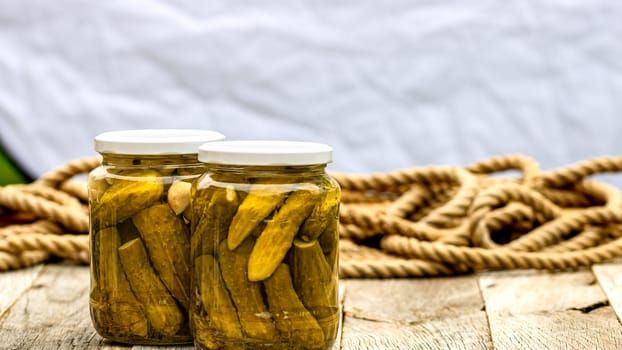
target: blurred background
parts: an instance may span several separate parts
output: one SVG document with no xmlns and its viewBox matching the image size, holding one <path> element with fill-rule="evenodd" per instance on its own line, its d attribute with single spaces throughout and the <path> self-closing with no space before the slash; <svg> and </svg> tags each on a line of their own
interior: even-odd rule
<svg viewBox="0 0 622 350">
<path fill-rule="evenodd" d="M 601 0 L 583 1 L 402 0 L 310 1 L 162 1 L 10 0 L 0 3 L 0 149 L 0 180 L 5 183 L 31 180 L 71 159 L 94 155 L 92 137 L 107 130 L 139 128 L 202 128 L 220 131 L 230 139 L 278 139 L 317 141 L 331 144 L 336 152 L 332 171 L 375 172 L 433 164 L 465 165 L 495 155 L 520 152 L 537 159 L 545 170 L 596 156 L 619 154 L 622 147 L 622 2 Z"/>
</svg>

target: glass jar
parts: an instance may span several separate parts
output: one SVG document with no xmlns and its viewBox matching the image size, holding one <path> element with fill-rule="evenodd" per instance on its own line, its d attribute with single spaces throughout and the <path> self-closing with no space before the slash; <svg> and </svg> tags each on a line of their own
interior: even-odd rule
<svg viewBox="0 0 622 350">
<path fill-rule="evenodd" d="M 191 182 L 205 171 L 205 165 L 197 160 L 197 147 L 203 143 L 225 139 L 220 133 L 198 130 L 126 130 L 100 134 L 95 139 L 95 149 L 103 156 L 102 165 L 91 172 L 88 178 L 91 268 L 90 311 L 94 327 L 101 336 L 113 341 L 134 344 L 178 344 L 192 342 L 188 321 L 191 264 L 189 235 L 191 215 L 189 207 Z"/>
<path fill-rule="evenodd" d="M 207 164 L 207 172 L 193 183 L 191 245 L 193 263 L 190 321 L 196 347 L 202 349 L 240 348 L 255 349 L 329 349 L 336 338 L 339 316 L 338 301 L 338 216 L 341 190 L 336 182 L 324 171 L 332 156 L 332 149 L 324 144 L 276 141 L 227 141 L 207 144 L 199 147 L 199 159 Z"/>
</svg>

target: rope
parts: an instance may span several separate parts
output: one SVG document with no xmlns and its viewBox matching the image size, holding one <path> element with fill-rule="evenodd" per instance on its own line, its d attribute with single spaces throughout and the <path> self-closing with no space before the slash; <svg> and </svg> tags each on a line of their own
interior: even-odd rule
<svg viewBox="0 0 622 350">
<path fill-rule="evenodd" d="M 46 174 L 38 180 L 28 185 L 10 185 L 0 188 L 0 228 L 0 271 L 24 268 L 44 262 L 54 257 L 85 264 L 89 263 L 89 241 L 88 236 L 89 228 L 86 185 L 82 182 L 71 180 L 74 176 L 87 173 L 101 164 L 99 158 L 86 158 L 79 160 L 74 160 L 63 166 Z"/>
<path fill-rule="evenodd" d="M 77 175 L 87 173 L 100 165 L 101 161 L 100 157 L 91 157 L 71 161 L 64 165 L 50 172 L 45 174 L 35 182 L 48 187 L 57 188 L 63 184 L 63 183 Z"/>
<path fill-rule="evenodd" d="M 421 167 L 382 174 L 360 175 L 337 174 L 333 175 L 353 200 L 354 193 L 385 192 L 399 195 L 391 201 L 381 203 L 381 207 L 372 212 L 362 201 L 351 200 L 342 205 L 340 235 L 347 245 L 358 244 L 362 249 L 349 248 L 346 255 L 341 249 L 340 272 L 342 277 L 359 278 L 380 278 L 452 275 L 480 269 L 513 269 L 526 268 L 556 270 L 570 269 L 602 262 L 622 255 L 621 223 L 622 219 L 622 194 L 616 187 L 600 182 L 587 180 L 589 176 L 605 172 L 622 172 L 622 157 L 606 157 L 589 160 L 548 172 L 542 172 L 533 159 L 520 155 L 510 155 L 485 160 L 461 169 L 453 167 Z M 521 172 L 519 177 L 499 177 L 499 173 L 510 170 Z M 443 197 L 442 193 L 453 193 L 448 197 Z"/>
<path fill-rule="evenodd" d="M 16 211 L 24 211 L 34 213 L 37 217 L 51 220 L 59 223 L 67 229 L 79 232 L 88 232 L 88 218 L 85 211 L 74 205 L 64 205 L 34 194 L 29 193 L 22 189 L 11 186 L 6 186 L 0 190 L 0 204 L 6 208 Z M 50 188 L 49 188 L 50 191 L 56 191 Z"/>
<path fill-rule="evenodd" d="M 532 269 L 565 270 L 602 262 L 622 256 L 622 192 L 614 186 L 588 178 L 606 172 L 622 172 L 622 157 L 604 157 L 583 161 L 566 167 L 543 172 L 536 161 L 522 155 L 509 155 L 488 159 L 465 167 L 445 166 L 428 166 L 383 173 L 360 175 L 336 173 L 332 175 L 342 187 L 342 203 L 340 213 L 340 276 L 352 278 L 381 278 L 452 275 L 469 273 L 481 269 Z M 77 175 L 87 173 L 100 164 L 99 157 L 73 161 L 45 175 L 31 184 L 0 187 L 0 271 L 23 268 L 44 262 L 52 258 L 60 258 L 87 265 L 89 255 L 87 193 L 85 183 L 72 179 Z M 507 171 L 519 172 L 519 176 L 505 175 Z"/>
</svg>

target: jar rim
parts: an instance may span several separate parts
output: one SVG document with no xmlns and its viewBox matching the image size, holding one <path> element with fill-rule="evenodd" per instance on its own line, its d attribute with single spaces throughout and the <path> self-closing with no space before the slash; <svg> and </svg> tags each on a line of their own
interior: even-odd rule
<svg viewBox="0 0 622 350">
<path fill-rule="evenodd" d="M 137 155 L 189 154 L 197 154 L 197 148 L 204 143 L 224 140 L 225 136 L 215 131 L 195 129 L 136 129 L 134 130 L 121 130 L 105 132 L 100 134 L 95 137 L 94 142 L 95 151 L 102 153 Z"/>
<path fill-rule="evenodd" d="M 199 161 L 212 164 L 237 165 L 276 166 L 311 165 L 324 164 L 332 162 L 332 148 L 325 144 L 310 142 L 290 141 L 268 140 L 246 140 L 244 141 L 222 141 L 207 143 L 200 146 L 198 157 Z"/>
</svg>

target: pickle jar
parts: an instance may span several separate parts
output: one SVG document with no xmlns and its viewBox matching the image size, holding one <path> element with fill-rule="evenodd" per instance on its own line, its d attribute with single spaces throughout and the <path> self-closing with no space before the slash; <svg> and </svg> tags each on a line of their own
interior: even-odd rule
<svg viewBox="0 0 622 350">
<path fill-rule="evenodd" d="M 189 207 L 191 182 L 207 169 L 197 158 L 197 147 L 203 143 L 225 139 L 223 135 L 213 131 L 178 129 L 167 130 L 153 129 L 149 130 L 127 130 L 102 133 L 95 138 L 95 150 L 102 155 L 102 165 L 89 173 L 88 182 L 90 222 L 91 283 L 89 307 L 94 328 L 101 336 L 113 341 L 132 344 L 179 344 L 192 342 L 188 319 L 191 265 L 190 250 L 191 211 Z"/>
<path fill-rule="evenodd" d="M 203 145 L 199 149 L 199 160 L 206 163 L 208 171 L 193 183 L 191 245 L 193 264 L 190 321 L 196 349 L 329 349 L 336 338 L 339 316 L 338 299 L 338 220 L 340 189 L 336 181 L 326 174 L 325 167 L 332 159 L 332 149 L 324 144 L 278 141 L 222 141 Z"/>
</svg>

